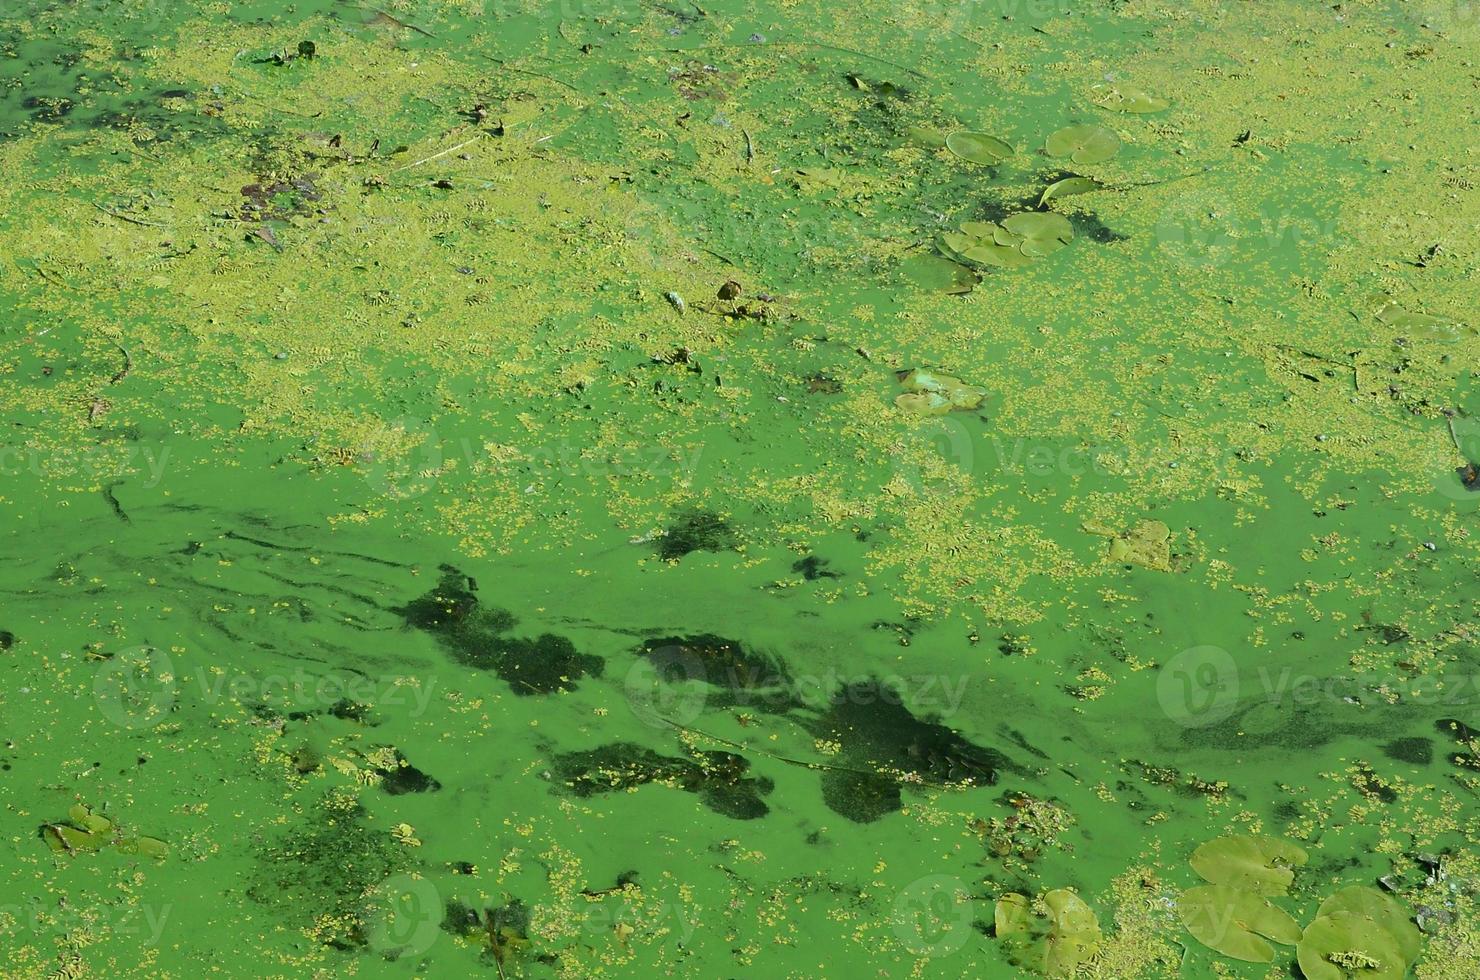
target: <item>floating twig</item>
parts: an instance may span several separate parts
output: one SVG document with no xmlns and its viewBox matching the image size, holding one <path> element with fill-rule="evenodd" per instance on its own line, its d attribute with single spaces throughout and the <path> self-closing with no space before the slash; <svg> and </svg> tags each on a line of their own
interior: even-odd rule
<svg viewBox="0 0 1480 980">
<path fill-rule="evenodd" d="M 132 359 L 129 351 L 120 344 L 115 343 L 115 347 L 123 354 L 124 360 L 122 368 L 116 373 L 112 377 L 109 382 L 110 386 L 115 385 L 122 381 L 130 372 L 132 367 Z"/>
<path fill-rule="evenodd" d="M 472 144 L 483 137 L 484 133 L 480 132 L 474 137 L 432 155 L 402 166 L 390 172 L 395 173 L 403 171 L 440 158 Z"/>
<path fill-rule="evenodd" d="M 161 224 L 132 217 L 107 208 L 95 202 L 91 202 L 94 207 L 105 214 L 122 221 L 141 226 L 158 228 L 165 227 Z"/>
<path fill-rule="evenodd" d="M 745 140 L 745 148 L 747 165 L 753 164 L 755 157 L 754 143 L 750 134 L 745 128 L 741 130 Z"/>
</svg>

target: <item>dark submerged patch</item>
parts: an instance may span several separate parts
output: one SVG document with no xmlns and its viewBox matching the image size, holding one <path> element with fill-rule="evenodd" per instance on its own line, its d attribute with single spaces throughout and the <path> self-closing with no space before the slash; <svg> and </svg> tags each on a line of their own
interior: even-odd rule
<svg viewBox="0 0 1480 980">
<path fill-rule="evenodd" d="M 435 588 L 398 610 L 409 625 L 434 634 L 459 663 L 482 670 L 491 670 L 508 683 L 516 695 L 548 694 L 575 689 L 577 680 L 585 676 L 601 677 L 605 660 L 595 655 L 580 653 L 569 639 L 549 632 L 532 638 L 505 635 L 518 623 L 509 611 L 483 606 L 476 597 L 472 579 L 445 565 L 443 578 Z"/>
<path fill-rule="evenodd" d="M 690 758 L 670 757 L 631 743 L 613 743 L 597 749 L 558 754 L 555 758 L 554 769 L 562 784 L 577 797 L 588 797 L 652 783 L 659 783 L 699 795 L 707 807 L 723 815 L 742 820 L 760 818 L 770 811 L 762 797 L 772 791 L 773 783 L 769 778 L 746 776 L 751 764 L 744 757 L 725 751 L 699 751 Z"/>
</svg>

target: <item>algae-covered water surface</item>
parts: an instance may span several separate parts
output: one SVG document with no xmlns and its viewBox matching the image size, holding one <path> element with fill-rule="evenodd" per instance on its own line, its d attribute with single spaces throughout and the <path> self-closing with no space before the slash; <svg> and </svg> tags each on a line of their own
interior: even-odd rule
<svg viewBox="0 0 1480 980">
<path fill-rule="evenodd" d="M 1474 539 L 1480 506 L 1480 7 L 1469 0 L 923 0 L 891 5 L 803 0 L 22 1 L 0 7 L 0 970 L 5 977 L 1210 977 L 1369 980 L 1480 977 L 1480 556 Z"/>
</svg>

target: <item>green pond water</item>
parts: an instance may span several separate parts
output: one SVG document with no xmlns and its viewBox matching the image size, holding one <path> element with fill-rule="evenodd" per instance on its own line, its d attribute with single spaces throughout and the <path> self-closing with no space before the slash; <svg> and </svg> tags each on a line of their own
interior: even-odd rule
<svg viewBox="0 0 1480 980">
<path fill-rule="evenodd" d="M 21 0 L 0 8 L 0 969 L 4 977 L 1005 977 L 1472 978 L 1480 975 L 1480 808 L 1480 312 L 1480 6 L 1467 0 L 1309 2 L 654 0 L 386 0 L 382 3 Z"/>
</svg>

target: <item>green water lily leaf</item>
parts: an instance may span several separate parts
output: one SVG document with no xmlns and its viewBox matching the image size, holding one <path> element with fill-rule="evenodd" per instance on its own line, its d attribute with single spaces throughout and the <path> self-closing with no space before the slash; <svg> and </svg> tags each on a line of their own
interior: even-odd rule
<svg viewBox="0 0 1480 980">
<path fill-rule="evenodd" d="M 1005 935 L 999 930 L 1009 960 L 1017 965 L 1047 977 L 1067 977 L 1095 954 L 1102 937 L 1100 927 L 1092 910 L 1075 893 L 1059 888 L 1043 895 L 1044 914 L 1030 914 L 1026 898 L 1015 893 L 1003 897 L 1010 901 L 1005 913 L 1009 929 Z"/>
<path fill-rule="evenodd" d="M 1199 942 L 1227 956 L 1250 962 L 1272 963 L 1275 952 L 1269 940 L 1286 945 L 1298 944 L 1302 936 L 1298 923 L 1285 912 L 1258 895 L 1225 885 L 1206 885 L 1187 889 L 1177 900 L 1177 910 L 1182 922 Z"/>
<path fill-rule="evenodd" d="M 113 827 L 112 821 L 107 818 L 93 812 L 90 806 L 83 804 L 76 804 L 69 809 L 69 819 L 73 826 L 87 833 L 97 835 L 109 833 Z"/>
<path fill-rule="evenodd" d="M 946 145 L 946 136 L 935 128 L 921 125 L 911 125 L 904 130 L 904 137 L 909 142 L 921 146 L 932 148 L 940 148 Z"/>
<path fill-rule="evenodd" d="M 977 276 L 964 266 L 950 258 L 932 255 L 916 255 L 906 258 L 900 265 L 901 273 L 912 283 L 923 290 L 953 294 L 969 293 L 978 281 Z"/>
<path fill-rule="evenodd" d="M 1230 835 L 1212 840 L 1199 846 L 1190 858 L 1191 867 L 1204 879 L 1214 884 L 1228 885 L 1261 895 L 1284 895 L 1295 875 L 1292 868 L 1304 865 L 1307 859 L 1306 852 L 1293 842 L 1265 836 L 1243 835 Z M 1160 522 L 1148 522 L 1164 527 Z"/>
<path fill-rule="evenodd" d="M 965 221 L 960 226 L 960 233 L 974 239 L 985 239 L 992 238 L 998 227 L 995 223 L 980 221 Z"/>
<path fill-rule="evenodd" d="M 1048 185 L 1042 193 L 1038 203 L 1040 208 L 1051 199 L 1085 193 L 1101 189 L 1104 185 L 1092 178 L 1080 176 L 1071 176 L 1056 181 Z"/>
<path fill-rule="evenodd" d="M 994 165 L 1014 155 L 1015 151 L 1011 145 L 996 137 L 983 133 L 964 130 L 958 130 L 948 135 L 945 140 L 946 147 L 954 154 L 971 162 L 986 165 Z"/>
<path fill-rule="evenodd" d="M 1422 934 L 1410 918 L 1406 909 L 1393 898 L 1369 886 L 1355 885 L 1341 889 L 1326 899 L 1318 909 L 1317 916 L 1331 915 L 1340 912 L 1349 912 L 1370 919 L 1375 927 L 1389 934 L 1396 943 L 1406 962 L 1411 964 L 1417 959 L 1422 947 Z"/>
<path fill-rule="evenodd" d="M 42 827 L 42 837 L 54 852 L 68 853 L 97 851 L 110 840 L 107 835 L 94 834 L 65 824 L 49 824 Z"/>
<path fill-rule="evenodd" d="M 118 849 L 124 853 L 137 854 L 158 859 L 165 859 L 169 853 L 169 846 L 164 842 L 157 839 L 145 836 L 122 839 L 118 843 Z"/>
<path fill-rule="evenodd" d="M 1150 95 L 1138 86 L 1128 82 L 1114 82 L 1095 85 L 1091 88 L 1093 104 L 1116 111 L 1135 113 L 1148 113 L 1160 111 L 1169 107 L 1169 100 Z"/>
<path fill-rule="evenodd" d="M 1306 980 L 1401 980 L 1407 972 L 1409 962 L 1403 955 L 1396 940 L 1387 932 L 1374 926 L 1373 921 L 1366 916 L 1347 911 L 1338 911 L 1317 918 L 1306 928 L 1297 948 L 1297 961 Z"/>
<path fill-rule="evenodd" d="M 987 395 L 985 389 L 967 384 L 956 378 L 922 369 L 916 369 L 901 373 L 897 378 L 906 391 L 895 399 L 896 406 L 916 414 L 938 415 L 957 410 L 970 410 L 978 407 Z"/>
<path fill-rule="evenodd" d="M 989 241 L 980 243 L 962 253 L 963 257 L 974 262 L 1006 268 L 1017 268 L 1030 264 L 1032 257 L 1025 255 L 1016 245 L 1000 245 Z"/>
<path fill-rule="evenodd" d="M 1069 157 L 1074 163 L 1083 165 L 1101 162 L 1111 159 L 1118 153 L 1121 143 L 1117 134 L 1109 128 L 1095 124 L 1081 124 L 1060 129 L 1049 136 L 1045 144 L 1045 150 L 1051 157 Z"/>
<path fill-rule="evenodd" d="M 997 900 L 994 910 L 994 923 L 996 936 L 1000 937 L 1028 931 L 1031 916 L 1030 901 L 1026 896 L 1019 893 L 1007 893 Z"/>
<path fill-rule="evenodd" d="M 1048 255 L 1072 241 L 1073 231 L 1070 222 L 1062 215 L 1052 212 L 1033 211 L 1017 214 L 1004 219 L 1002 226 L 1007 232 L 1020 237 L 1019 247 L 1023 254 L 1033 257 L 1040 257 Z"/>
</svg>

